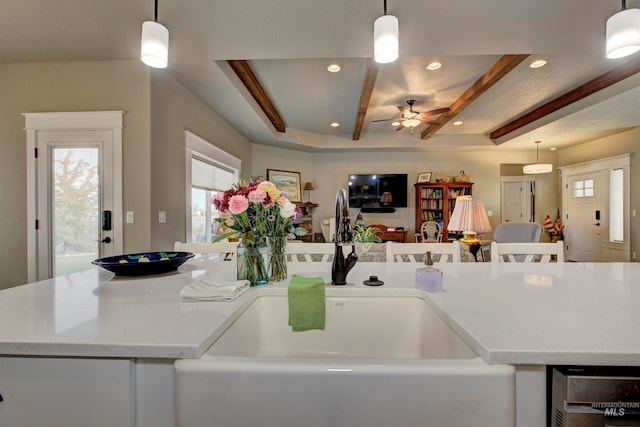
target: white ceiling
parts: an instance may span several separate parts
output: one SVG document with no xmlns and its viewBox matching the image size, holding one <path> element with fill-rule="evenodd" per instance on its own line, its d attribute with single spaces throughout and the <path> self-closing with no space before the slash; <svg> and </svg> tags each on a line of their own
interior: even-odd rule
<svg viewBox="0 0 640 427">
<path fill-rule="evenodd" d="M 517 117 L 626 62 L 637 61 L 640 54 L 617 60 L 607 60 L 604 56 L 605 19 L 620 9 L 618 0 L 387 0 L 388 12 L 397 16 L 400 23 L 400 60 L 380 67 L 359 141 L 351 140 L 367 61 L 372 55 L 373 21 L 383 13 L 383 0 L 159 0 L 158 20 L 170 29 L 170 67 L 152 72 L 169 72 L 253 142 L 311 151 L 376 149 L 380 150 L 486 148 L 496 147 L 487 134 Z M 27 62 L 138 59 L 141 22 L 153 18 L 154 0 L 0 0 L 0 63 Z M 640 126 L 640 73 L 507 135 L 497 149 L 533 149 L 533 141 L 542 139 L 541 149 L 573 144 Z M 370 121 L 398 116 L 397 107 L 413 97 L 418 111 L 449 106 L 504 54 L 528 54 L 532 55 L 457 116 L 465 124 L 455 127 L 449 122 L 430 138 L 422 140 L 419 132 L 395 131 L 390 122 L 374 123 Z M 247 60 L 288 128 L 285 133 L 276 132 L 225 62 L 232 59 Z M 427 71 L 424 67 L 434 59 L 444 63 L 439 71 Z M 547 59 L 548 65 L 537 70 L 527 67 L 535 59 Z M 333 61 L 342 65 L 341 73 L 327 73 L 326 66 Z M 627 7 L 640 7 L 640 0 L 627 0 Z M 328 125 L 335 120 L 342 125 L 335 129 Z"/>
</svg>

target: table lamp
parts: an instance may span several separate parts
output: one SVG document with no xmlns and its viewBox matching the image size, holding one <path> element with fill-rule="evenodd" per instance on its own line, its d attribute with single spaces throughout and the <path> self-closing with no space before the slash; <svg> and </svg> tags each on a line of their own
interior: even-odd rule
<svg viewBox="0 0 640 427">
<path fill-rule="evenodd" d="M 447 227 L 451 231 L 462 231 L 463 237 L 460 241 L 470 246 L 475 244 L 479 244 L 477 237 L 477 233 L 487 232 L 492 230 L 483 202 L 476 200 L 472 200 L 470 196 L 459 196 L 456 201 L 455 207 Z"/>
<path fill-rule="evenodd" d="M 310 193 L 313 189 L 314 190 L 313 186 L 311 182 L 306 182 L 306 183 L 304 187 L 305 194 L 306 192 L 307 203 L 311 203 L 310 198 Z"/>
</svg>

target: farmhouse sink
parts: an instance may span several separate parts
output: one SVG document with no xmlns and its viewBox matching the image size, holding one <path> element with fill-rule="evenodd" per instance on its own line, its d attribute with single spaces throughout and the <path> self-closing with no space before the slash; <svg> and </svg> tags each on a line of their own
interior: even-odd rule
<svg viewBox="0 0 640 427">
<path fill-rule="evenodd" d="M 506 365 L 487 365 L 434 311 L 418 292 L 371 296 L 364 291 L 326 297 L 326 325 L 324 331 L 292 332 L 288 322 L 288 303 L 286 295 L 267 295 L 258 297 L 219 338 L 200 359 L 175 362 L 176 418 L 178 426 L 214 425 L 218 427 L 267 426 L 333 426 L 404 427 L 430 425 L 452 426 L 489 425 L 496 427 L 515 427 L 515 392 L 514 367 Z"/>
</svg>

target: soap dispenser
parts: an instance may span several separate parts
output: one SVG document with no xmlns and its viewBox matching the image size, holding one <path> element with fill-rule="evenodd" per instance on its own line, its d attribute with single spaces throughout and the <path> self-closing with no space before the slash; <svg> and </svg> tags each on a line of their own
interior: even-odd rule
<svg viewBox="0 0 640 427">
<path fill-rule="evenodd" d="M 433 262 L 431 252 L 427 250 L 425 257 L 425 262 L 426 266 L 423 268 L 416 269 L 416 280 L 415 284 L 416 288 L 430 292 L 435 292 L 443 290 L 443 274 L 442 270 L 433 267 Z"/>
</svg>

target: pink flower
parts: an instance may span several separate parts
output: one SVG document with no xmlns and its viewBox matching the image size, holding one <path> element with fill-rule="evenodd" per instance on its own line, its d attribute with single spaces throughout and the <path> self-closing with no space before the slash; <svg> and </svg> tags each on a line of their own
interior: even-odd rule
<svg viewBox="0 0 640 427">
<path fill-rule="evenodd" d="M 259 203 L 263 203 L 267 197 L 267 193 L 263 190 L 259 188 L 258 188 L 254 190 L 250 192 L 249 191 L 248 198 L 249 202 L 259 204 Z"/>
<path fill-rule="evenodd" d="M 229 211 L 235 215 L 240 214 L 247 210 L 249 205 L 249 202 L 247 198 L 241 195 L 235 195 L 230 198 L 229 203 Z"/>
</svg>

